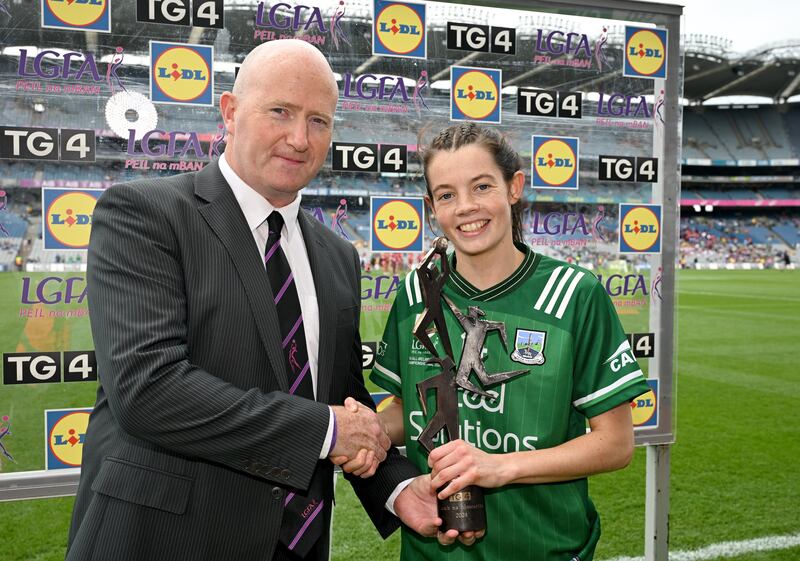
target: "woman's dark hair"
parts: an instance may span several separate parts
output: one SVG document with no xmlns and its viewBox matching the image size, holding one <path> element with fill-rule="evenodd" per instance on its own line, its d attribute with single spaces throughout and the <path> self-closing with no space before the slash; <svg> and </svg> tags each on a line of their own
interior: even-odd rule
<svg viewBox="0 0 800 561">
<path fill-rule="evenodd" d="M 426 147 L 420 150 L 421 157 L 426 183 L 427 194 L 433 201 L 428 176 L 428 167 L 433 156 L 439 151 L 454 151 L 462 147 L 474 144 L 482 146 L 492 155 L 506 182 L 510 182 L 516 172 L 522 169 L 522 159 L 505 138 L 496 130 L 470 122 L 450 126 L 439 132 Z M 524 242 L 522 223 L 524 205 L 523 197 L 511 206 L 512 224 L 512 235 L 515 242 Z"/>
</svg>

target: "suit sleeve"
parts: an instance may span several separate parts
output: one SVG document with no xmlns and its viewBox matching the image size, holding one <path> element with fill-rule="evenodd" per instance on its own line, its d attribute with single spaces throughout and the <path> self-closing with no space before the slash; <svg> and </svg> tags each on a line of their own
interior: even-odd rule
<svg viewBox="0 0 800 561">
<path fill-rule="evenodd" d="M 385 538 L 392 534 L 400 525 L 400 520 L 385 508 L 386 501 L 400 482 L 420 475 L 419 470 L 408 460 L 399 453 L 396 447 L 391 447 L 385 461 L 381 463 L 375 475 L 365 479 L 345 473 L 345 478 L 351 483 L 355 492 L 380 535 Z M 364 384 L 363 375 L 361 342 L 357 329 L 350 362 L 350 383 L 351 395 L 374 410 L 376 406 Z M 356 291 L 360 283 L 360 266 L 357 251 L 353 248 L 355 265 Z"/>
<path fill-rule="evenodd" d="M 166 205 L 154 188 L 146 194 L 128 184 L 110 188 L 99 200 L 94 212 L 88 260 L 87 279 L 92 332 L 96 348 L 99 377 L 109 408 L 124 432 L 174 453 L 213 462 L 286 486 L 308 488 L 329 423 L 329 410 L 326 405 L 279 392 L 266 394 L 257 389 L 241 389 L 190 363 L 187 311 L 187 280 L 182 267 L 180 242 L 172 228 L 180 227 L 161 210 Z M 304 426 L 304 443 L 298 447 L 295 427 Z"/>
</svg>

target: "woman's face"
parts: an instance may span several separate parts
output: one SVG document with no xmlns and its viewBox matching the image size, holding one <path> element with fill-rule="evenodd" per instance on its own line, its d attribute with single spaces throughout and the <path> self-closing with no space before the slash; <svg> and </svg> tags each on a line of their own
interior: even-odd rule
<svg viewBox="0 0 800 561">
<path fill-rule="evenodd" d="M 433 155 L 426 170 L 431 194 L 426 199 L 444 234 L 454 246 L 459 256 L 475 257 L 496 254 L 513 246 L 511 206 L 520 199 L 525 175 L 518 171 L 510 183 L 506 182 L 500 169 L 487 149 L 477 144 L 471 144 L 454 151 L 439 151 Z"/>
</svg>

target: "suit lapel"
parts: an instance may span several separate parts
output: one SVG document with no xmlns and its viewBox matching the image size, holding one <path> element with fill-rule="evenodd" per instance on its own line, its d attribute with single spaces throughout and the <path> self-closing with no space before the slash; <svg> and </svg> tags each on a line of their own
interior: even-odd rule
<svg viewBox="0 0 800 561">
<path fill-rule="evenodd" d="M 289 388 L 284 359 L 281 349 L 281 338 L 276 309 L 273 303 L 274 299 L 263 264 L 242 211 L 231 189 L 222 175 L 216 161 L 206 167 L 195 176 L 195 194 L 204 201 L 197 207 L 200 213 L 227 250 L 241 280 L 252 310 L 258 331 L 281 390 L 288 392 Z M 229 287 L 219 287 L 222 292 Z"/>
<path fill-rule="evenodd" d="M 314 282 L 319 311 L 319 337 L 317 387 L 317 401 L 328 404 L 330 391 L 334 353 L 336 309 L 332 291 L 323 286 L 327 280 L 333 278 L 328 251 L 325 241 L 316 233 L 310 217 L 301 209 L 298 213 L 298 220 L 304 239 Z"/>
</svg>

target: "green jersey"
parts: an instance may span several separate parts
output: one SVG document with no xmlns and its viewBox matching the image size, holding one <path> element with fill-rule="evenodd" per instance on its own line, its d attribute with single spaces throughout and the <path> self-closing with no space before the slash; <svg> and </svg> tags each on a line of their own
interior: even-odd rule
<svg viewBox="0 0 800 561">
<path fill-rule="evenodd" d="M 527 246 L 517 245 L 526 254 L 522 263 L 510 277 L 488 290 L 479 291 L 458 274 L 451 254 L 451 275 L 442 291 L 465 316 L 469 306 L 478 306 L 486 315 L 481 319 L 505 324 L 507 347 L 498 328 L 488 330 L 481 354 L 488 374 L 518 370 L 528 371 L 488 389 L 493 400 L 458 389 L 459 437 L 489 454 L 552 448 L 586 433 L 586 419 L 598 415 L 649 391 L 609 297 L 594 275 L 585 269 L 534 253 Z M 600 533 L 599 518 L 588 494 L 587 478 L 564 482 L 532 485 L 518 484 L 485 491 L 487 530 L 485 537 L 471 547 L 440 547 L 435 539 L 423 538 L 410 531 L 403 531 L 401 559 L 438 561 L 522 559 L 536 561 L 591 561 Z M 398 290 L 370 377 L 375 383 L 403 399 L 407 456 L 424 472 L 428 472 L 427 455 L 417 439 L 436 410 L 435 392 L 429 392 L 425 416 L 415 384 L 440 372 L 436 365 L 425 364 L 431 356 L 412 334 L 414 323 L 423 310 L 422 295 L 416 271 L 410 272 Z M 464 340 L 464 330 L 453 312 L 442 302 L 457 369 Z M 440 357 L 446 356 L 436 333 L 430 335 Z M 469 381 L 480 384 L 473 372 Z"/>
</svg>

